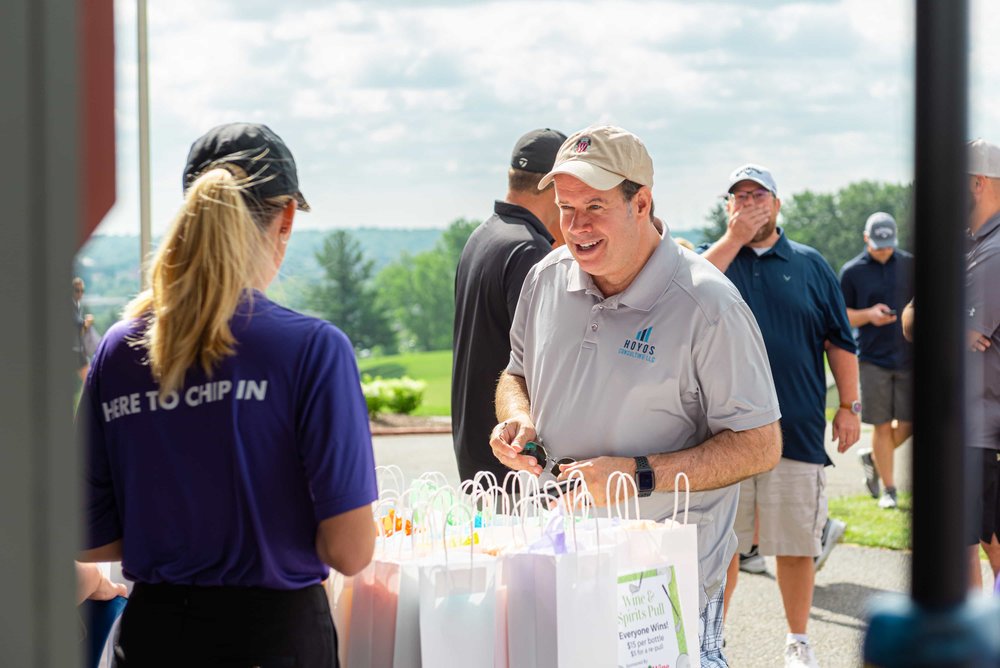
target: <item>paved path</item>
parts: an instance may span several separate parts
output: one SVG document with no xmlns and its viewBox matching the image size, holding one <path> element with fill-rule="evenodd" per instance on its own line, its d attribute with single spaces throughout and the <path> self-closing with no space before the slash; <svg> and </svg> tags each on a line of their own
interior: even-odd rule
<svg viewBox="0 0 1000 668">
<path fill-rule="evenodd" d="M 822 666 L 831 668 L 859 666 L 864 633 L 866 604 L 876 595 L 891 592 L 907 592 L 909 583 L 910 553 L 840 544 L 834 551 L 817 578 L 809 632 Z M 767 558 L 768 573 L 760 575 L 742 574 L 727 624 L 727 655 L 734 668 L 783 666 L 782 654 L 787 628 L 777 586 L 774 580 L 775 566 L 773 558 Z M 374 441 L 377 464 L 398 464 L 409 478 L 430 470 L 439 470 L 453 483 L 459 482 L 450 435 L 376 437 Z M 829 453 L 836 466 L 827 469 L 829 495 L 833 497 L 865 493 L 857 450 L 870 442 L 871 432 L 866 428 L 859 443 L 846 454 Z M 910 490 L 909 460 L 911 448 L 908 442 L 897 451 L 896 471 L 897 487 Z M 985 575 L 984 582 L 992 582 L 991 575 Z"/>
</svg>

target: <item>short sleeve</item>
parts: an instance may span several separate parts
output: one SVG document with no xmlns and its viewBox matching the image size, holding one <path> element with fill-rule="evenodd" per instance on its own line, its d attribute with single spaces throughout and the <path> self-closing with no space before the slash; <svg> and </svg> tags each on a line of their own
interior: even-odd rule
<svg viewBox="0 0 1000 668">
<path fill-rule="evenodd" d="M 990 338 L 1000 326 L 1000 291 L 992 287 L 1000 271 L 1000 248 L 990 247 L 982 249 L 968 268 L 966 281 L 967 327 L 974 330 Z"/>
<path fill-rule="evenodd" d="M 299 370 L 300 383 L 296 421 L 297 442 L 314 504 L 315 518 L 318 522 L 368 504 L 377 498 L 373 451 L 366 403 L 361 389 L 359 375 L 352 347 L 346 336 L 331 325 L 325 323 L 318 327 L 305 351 Z"/>
<path fill-rule="evenodd" d="M 113 542 L 122 537 L 122 521 L 115 494 L 110 460 L 96 388 L 97 379 L 103 353 L 100 349 L 91 371 L 86 380 L 76 415 L 76 428 L 78 436 L 78 443 L 82 443 L 84 448 L 83 464 L 84 474 L 84 510 L 85 526 L 84 549 L 93 549 Z"/>
<path fill-rule="evenodd" d="M 820 303 L 824 311 L 824 323 L 826 331 L 825 339 L 841 348 L 856 354 L 857 347 L 846 312 L 845 299 L 833 271 L 825 261 L 821 258 L 816 261 L 818 280 L 820 284 L 819 293 L 821 298 Z"/>
<path fill-rule="evenodd" d="M 510 332 L 510 345 L 511 349 L 509 362 L 505 370 L 510 374 L 524 377 L 524 350 L 527 331 L 528 317 L 531 307 L 531 302 L 537 277 L 537 264 L 530 269 L 521 289 Z"/>
<path fill-rule="evenodd" d="M 846 308 L 854 309 L 863 308 L 858 304 L 857 291 L 855 287 L 853 277 L 852 264 L 848 263 L 842 268 L 840 276 L 840 287 Z"/>
<path fill-rule="evenodd" d="M 724 311 L 717 322 L 707 328 L 694 350 L 693 357 L 709 428 L 713 434 L 726 430 L 741 431 L 767 425 L 780 419 L 780 412 L 767 354 L 759 328 L 748 306 L 742 301 L 737 301 Z"/>
</svg>

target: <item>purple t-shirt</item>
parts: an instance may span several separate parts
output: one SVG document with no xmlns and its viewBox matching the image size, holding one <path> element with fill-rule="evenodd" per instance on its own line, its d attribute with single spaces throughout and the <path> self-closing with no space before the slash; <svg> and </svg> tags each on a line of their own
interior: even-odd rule
<svg viewBox="0 0 1000 668">
<path fill-rule="evenodd" d="M 94 357 L 77 419 L 85 434 L 86 548 L 93 548 L 123 538 L 125 576 L 138 582 L 295 589 L 320 582 L 329 572 L 314 550 L 318 522 L 369 503 L 377 497 L 373 455 L 366 405 L 351 344 L 345 335 L 329 323 L 288 310 L 255 293 L 252 308 L 244 302 L 231 322 L 238 353 L 225 359 L 209 379 L 197 365 L 188 371 L 182 389 L 161 399 L 144 359 L 147 351 L 129 343 L 140 329 L 137 321 L 121 321 L 108 331 Z"/>
</svg>

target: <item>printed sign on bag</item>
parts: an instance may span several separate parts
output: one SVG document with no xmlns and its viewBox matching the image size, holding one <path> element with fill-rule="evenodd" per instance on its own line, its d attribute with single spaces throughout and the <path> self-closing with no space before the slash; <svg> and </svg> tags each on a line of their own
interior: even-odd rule
<svg viewBox="0 0 1000 668">
<path fill-rule="evenodd" d="M 670 566 L 621 575 L 618 579 L 618 668 L 680 668 L 688 665 L 688 655 L 674 568 Z"/>
</svg>

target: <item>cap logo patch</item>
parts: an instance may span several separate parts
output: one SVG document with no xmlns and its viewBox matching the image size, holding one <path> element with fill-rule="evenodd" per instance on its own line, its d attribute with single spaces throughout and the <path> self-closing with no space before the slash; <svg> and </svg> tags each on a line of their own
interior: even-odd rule
<svg viewBox="0 0 1000 668">
<path fill-rule="evenodd" d="M 884 227 L 873 230 L 873 236 L 884 239 L 889 238 L 893 235 L 892 231 L 887 228 Z"/>
<path fill-rule="evenodd" d="M 527 158 L 523 157 L 522 157 L 518 159 L 519 167 L 523 168 L 527 166 L 528 162 Z"/>
<path fill-rule="evenodd" d="M 574 151 L 579 154 L 587 151 L 590 145 L 591 141 L 589 137 L 581 137 L 577 142 Z"/>
</svg>

